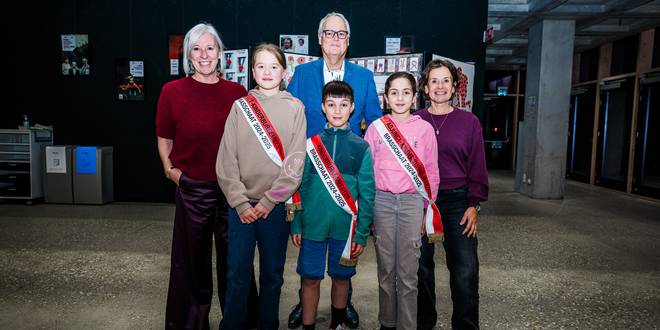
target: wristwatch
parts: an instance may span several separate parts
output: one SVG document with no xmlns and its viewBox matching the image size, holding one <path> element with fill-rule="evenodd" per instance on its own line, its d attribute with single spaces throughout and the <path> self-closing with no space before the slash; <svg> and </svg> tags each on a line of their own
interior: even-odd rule
<svg viewBox="0 0 660 330">
<path fill-rule="evenodd" d="M 474 206 L 477 212 L 480 213 L 481 209 L 481 208 L 480 204 L 478 204 Z"/>
</svg>

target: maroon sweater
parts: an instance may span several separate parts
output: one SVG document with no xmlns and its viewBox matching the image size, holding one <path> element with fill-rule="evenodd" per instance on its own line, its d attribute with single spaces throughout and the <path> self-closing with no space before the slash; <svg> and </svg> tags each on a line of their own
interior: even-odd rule
<svg viewBox="0 0 660 330">
<path fill-rule="evenodd" d="M 414 113 L 431 124 L 434 128 L 440 130 L 437 136 L 438 156 L 438 164 L 440 175 L 440 190 L 453 189 L 467 185 L 468 191 L 469 206 L 474 206 L 479 203 L 487 200 L 489 187 L 482 128 L 479 120 L 474 114 L 456 108 L 447 115 L 432 115 L 427 108 Z"/>
<path fill-rule="evenodd" d="M 215 165 L 219 146 L 229 112 L 234 101 L 246 95 L 247 91 L 239 84 L 221 79 L 216 84 L 203 84 L 190 77 L 186 77 L 164 84 L 159 99 L 156 120 L 156 134 L 160 137 L 173 140 L 173 148 L 169 157 L 173 164 L 187 176 L 193 179 L 216 182 Z"/>
</svg>

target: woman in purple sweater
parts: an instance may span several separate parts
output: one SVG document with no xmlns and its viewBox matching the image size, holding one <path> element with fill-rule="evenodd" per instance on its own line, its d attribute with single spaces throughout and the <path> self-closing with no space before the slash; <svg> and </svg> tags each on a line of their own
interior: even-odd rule
<svg viewBox="0 0 660 330">
<path fill-rule="evenodd" d="M 437 139 L 439 172 L 441 178 L 436 203 L 441 213 L 445 236 L 443 244 L 446 254 L 446 262 L 450 275 L 450 286 L 453 305 L 452 329 L 479 329 L 479 303 L 478 286 L 479 278 L 477 248 L 477 227 L 480 202 L 487 201 L 488 189 L 488 179 L 485 159 L 484 144 L 481 125 L 477 117 L 471 113 L 452 107 L 452 101 L 458 81 L 455 65 L 445 60 L 433 60 L 426 66 L 419 83 L 425 97 L 430 100 L 431 106 L 415 113 L 432 125 Z M 422 245 L 418 277 L 418 329 L 433 329 L 437 320 L 434 273 L 434 247 L 424 236 Z"/>
</svg>

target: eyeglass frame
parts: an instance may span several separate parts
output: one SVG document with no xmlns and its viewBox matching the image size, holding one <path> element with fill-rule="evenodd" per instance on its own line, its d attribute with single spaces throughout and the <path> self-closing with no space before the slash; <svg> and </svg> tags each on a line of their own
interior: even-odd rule
<svg viewBox="0 0 660 330">
<path fill-rule="evenodd" d="M 347 39 L 349 36 L 349 32 L 345 30 L 338 30 L 340 31 L 331 30 L 327 29 L 329 30 L 322 30 L 323 37 L 331 39 L 333 39 L 336 37 L 341 40 Z M 341 38 L 340 33 L 344 33 L 345 35 L 345 37 Z M 328 33 L 332 33 L 332 35 L 328 37 Z"/>
</svg>

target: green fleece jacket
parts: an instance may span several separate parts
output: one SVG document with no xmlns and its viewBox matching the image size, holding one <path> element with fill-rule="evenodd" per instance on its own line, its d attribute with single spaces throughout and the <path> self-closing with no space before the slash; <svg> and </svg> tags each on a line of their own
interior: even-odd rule
<svg viewBox="0 0 660 330">
<path fill-rule="evenodd" d="M 344 130 L 326 127 L 320 136 L 324 145 L 343 177 L 350 191 L 353 198 L 358 204 L 358 211 L 356 232 L 354 242 L 365 247 L 369 231 L 369 227 L 373 220 L 373 208 L 375 191 L 374 174 L 369 145 L 364 140 L 353 133 L 348 126 Z M 308 156 L 305 163 L 302 181 L 299 191 L 303 209 L 296 212 L 291 228 L 291 234 L 302 234 L 303 239 L 318 241 L 323 241 L 329 238 L 340 240 L 347 240 L 350 227 L 351 216 L 341 208 L 333 201 Z"/>
</svg>

